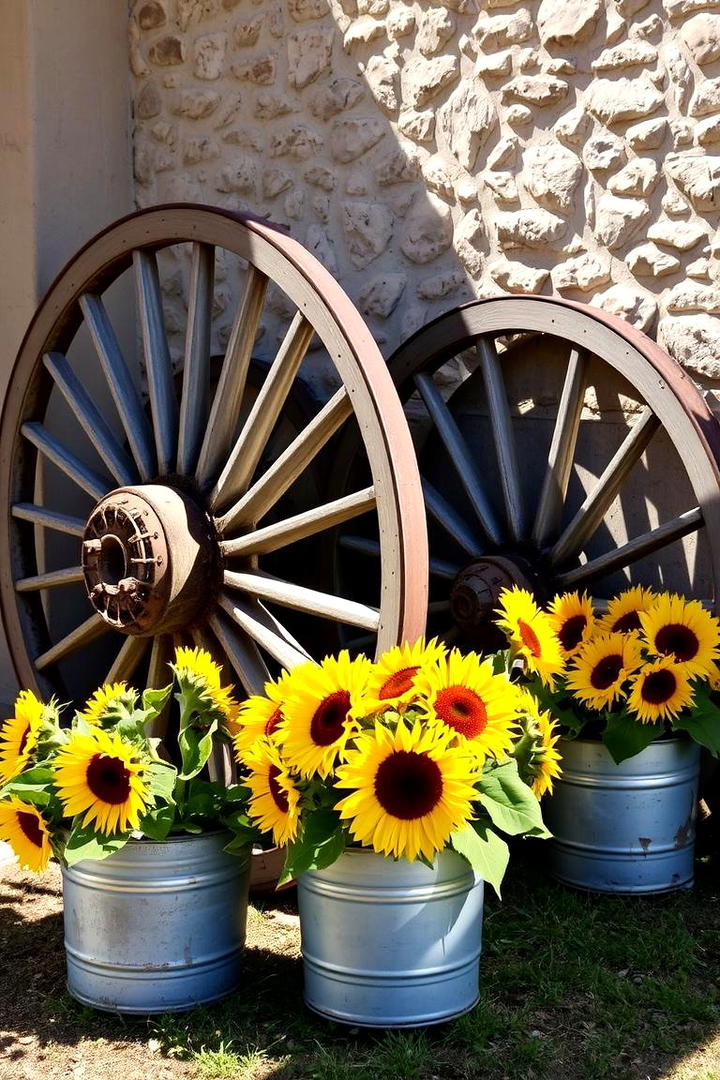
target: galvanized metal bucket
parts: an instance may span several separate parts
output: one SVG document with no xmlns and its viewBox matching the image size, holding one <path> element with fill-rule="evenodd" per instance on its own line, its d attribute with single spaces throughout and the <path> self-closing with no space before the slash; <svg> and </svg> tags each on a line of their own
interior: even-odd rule
<svg viewBox="0 0 720 1080">
<path fill-rule="evenodd" d="M 448 850 L 436 857 L 434 868 L 402 859 L 396 861 L 363 849 L 348 849 L 330 868 L 302 873 L 297 880 L 305 980 L 305 1001 L 311 1010 L 334 1020 L 358 1026 L 398 1028 L 437 1024 L 470 1010 L 478 1001 L 483 905 L 483 883 L 460 855 Z"/>
<path fill-rule="evenodd" d="M 562 743 L 563 775 L 544 807 L 544 819 L 554 838 L 550 843 L 549 864 L 552 875 L 565 884 L 588 890 L 620 894 L 663 893 L 692 886 L 700 747 L 689 739 L 675 738 L 656 742 L 618 766 L 600 741 L 573 740 Z"/>
<path fill-rule="evenodd" d="M 103 1010 L 140 1014 L 185 1010 L 220 998 L 233 991 L 240 981 L 247 911 L 249 862 L 223 852 L 230 834 L 219 832 L 201 835 L 172 837 L 161 843 L 144 840 L 130 841 L 122 850 L 101 861 L 85 860 L 63 871 L 65 939 L 69 993 L 81 1002 Z"/>
</svg>

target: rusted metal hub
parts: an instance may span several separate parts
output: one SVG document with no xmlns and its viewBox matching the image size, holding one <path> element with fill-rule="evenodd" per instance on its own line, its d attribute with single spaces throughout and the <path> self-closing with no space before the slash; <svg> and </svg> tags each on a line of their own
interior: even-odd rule
<svg viewBox="0 0 720 1080">
<path fill-rule="evenodd" d="M 220 559 L 210 520 L 200 508 L 184 494 L 166 485 L 151 484 L 113 490 L 97 504 L 87 521 L 82 548 L 82 565 L 89 600 L 106 622 L 123 633 L 141 636 L 168 632 L 193 624 L 214 595 L 218 582 Z"/>
<path fill-rule="evenodd" d="M 451 588 L 450 597 L 451 614 L 456 624 L 464 631 L 471 634 L 484 629 L 491 624 L 501 591 L 514 585 L 532 591 L 533 587 L 529 573 L 529 566 L 525 568 L 521 559 L 516 560 L 500 556 L 489 556 L 472 561 L 459 572 Z"/>
</svg>

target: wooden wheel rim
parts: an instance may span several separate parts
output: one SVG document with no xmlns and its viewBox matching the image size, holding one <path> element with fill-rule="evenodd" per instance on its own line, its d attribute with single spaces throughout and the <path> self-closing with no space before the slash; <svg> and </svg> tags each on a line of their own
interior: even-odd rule
<svg viewBox="0 0 720 1080">
<path fill-rule="evenodd" d="M 228 250 L 244 258 L 253 269 L 281 287 L 324 344 L 341 379 L 367 449 L 376 497 L 376 509 L 384 551 L 377 647 L 380 651 L 399 641 L 416 637 L 424 627 L 427 579 L 423 505 L 414 452 L 405 419 L 384 362 L 360 315 L 334 279 L 300 244 L 266 222 L 208 207 L 173 205 L 153 208 L 121 219 L 89 242 L 61 272 L 33 317 L 11 374 L 1 422 L 0 478 L 4 524 L 0 549 L 11 574 L 4 574 L 0 589 L 4 624 L 16 673 L 20 684 L 41 689 L 29 645 L 37 646 L 38 627 L 43 627 L 38 598 L 31 595 L 29 604 L 15 591 L 15 579 L 27 570 L 18 523 L 10 508 L 31 491 L 35 457 L 21 431 L 23 424 L 43 415 L 54 382 L 43 371 L 43 355 L 67 349 L 82 321 L 79 296 L 100 294 L 132 264 L 134 251 L 153 258 L 156 250 L 186 242 Z"/>
</svg>

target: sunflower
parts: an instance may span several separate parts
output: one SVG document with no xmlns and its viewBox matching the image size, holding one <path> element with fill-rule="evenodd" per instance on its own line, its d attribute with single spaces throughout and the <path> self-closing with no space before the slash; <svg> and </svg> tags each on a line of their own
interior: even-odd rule
<svg viewBox="0 0 720 1080">
<path fill-rule="evenodd" d="M 562 650 L 549 616 L 539 608 L 528 591 L 514 587 L 510 589 L 504 589 L 500 594 L 497 624 L 506 635 L 512 646 L 525 658 L 528 668 L 552 688 L 554 683 L 554 676 L 563 672 L 564 664 Z"/>
<path fill-rule="evenodd" d="M 595 618 L 591 601 L 587 593 L 569 592 L 555 597 L 549 607 L 550 620 L 554 631 L 559 640 L 562 652 L 566 658 L 574 655 L 583 643 L 591 638 L 594 630 Z"/>
<path fill-rule="evenodd" d="M 0 802 L 0 839 L 10 844 L 21 868 L 40 873 L 44 871 L 52 854 L 49 831 L 43 816 L 35 806 L 13 797 L 7 801 Z"/>
<path fill-rule="evenodd" d="M 527 763 L 529 775 L 526 779 L 538 800 L 546 793 L 552 794 L 554 780 L 562 774 L 561 761 L 561 754 L 554 748 L 559 739 L 559 726 L 548 711 L 540 709 L 537 701 L 531 693 L 523 693 L 522 710 L 525 714 L 523 728 L 532 741 Z"/>
<path fill-rule="evenodd" d="M 90 725 L 100 724 L 108 710 L 119 703 L 126 704 L 130 709 L 137 703 L 137 692 L 133 689 L 128 687 L 125 681 L 112 684 L 105 684 L 94 692 L 86 703 L 85 709 L 77 714 L 78 718 Z"/>
<path fill-rule="evenodd" d="M 448 650 L 435 637 L 426 644 L 424 638 L 420 638 L 412 645 L 407 643 L 393 647 L 387 651 L 375 662 L 370 670 L 366 694 L 365 708 L 368 713 L 380 710 L 390 705 L 396 707 L 412 702 L 417 695 L 417 678 L 421 670 L 442 660 Z"/>
<path fill-rule="evenodd" d="M 15 703 L 14 715 L 3 722 L 0 728 L 0 786 L 7 783 L 25 768 L 38 741 L 38 734 L 44 718 L 45 706 L 30 690 L 21 691 Z"/>
<path fill-rule="evenodd" d="M 220 714 L 221 722 L 231 736 L 235 735 L 238 729 L 237 720 L 240 708 L 239 704 L 232 695 L 232 689 L 229 685 L 222 687 L 221 668 L 212 658 L 208 651 L 197 647 L 193 648 L 181 646 L 176 649 L 175 661 L 172 666 L 179 680 L 185 679 L 199 683 L 201 692 L 210 700 L 210 705 Z"/>
<path fill-rule="evenodd" d="M 648 610 L 653 604 L 656 598 L 655 594 L 651 589 L 640 586 L 634 586 L 624 591 L 608 603 L 607 613 L 598 621 L 598 630 L 603 633 L 626 633 L 641 630 L 640 614 Z"/>
<path fill-rule="evenodd" d="M 643 634 L 650 650 L 657 655 L 671 657 L 678 663 L 682 664 L 690 675 L 713 676 L 715 672 L 715 660 L 720 657 L 720 625 L 717 619 L 704 609 L 699 601 L 689 601 L 675 594 L 662 594 L 648 611 L 640 614 Z"/>
<path fill-rule="evenodd" d="M 254 695 L 241 703 L 238 710 L 234 743 L 238 760 L 244 761 L 246 753 L 251 750 L 259 738 L 271 738 L 275 742 L 279 741 L 281 734 L 278 729 L 284 717 L 282 711 L 290 675 L 285 671 L 277 681 L 265 683 L 263 695 Z"/>
<path fill-rule="evenodd" d="M 248 815 L 255 820 L 263 832 L 272 832 L 275 844 L 282 846 L 292 842 L 296 838 L 300 817 L 299 804 L 300 792 L 276 748 L 269 741 L 261 739 L 247 755 L 244 761 L 251 771 L 246 781 L 251 793 L 248 808 Z"/>
<path fill-rule="evenodd" d="M 482 660 L 473 652 L 464 655 L 454 648 L 450 654 L 420 674 L 417 685 L 420 694 L 418 706 L 428 722 L 441 725 L 455 734 L 459 742 L 480 762 L 489 754 L 499 759 L 511 748 L 517 729 L 518 690 L 502 675 L 494 674 L 491 660 Z"/>
<path fill-rule="evenodd" d="M 337 759 L 343 756 L 348 739 L 358 730 L 358 718 L 364 715 L 364 695 L 371 661 L 362 656 L 350 661 L 349 653 L 345 649 L 336 657 L 326 657 L 321 664 L 307 663 L 294 668 L 287 683 L 287 695 L 283 709 L 283 720 L 277 729 L 283 746 L 283 756 L 290 768 L 307 777 L 317 774 L 324 778 L 331 772 Z"/>
<path fill-rule="evenodd" d="M 600 710 L 609 706 L 622 695 L 624 682 L 632 672 L 636 671 L 642 664 L 642 654 L 636 635 L 624 635 L 619 632 L 600 635 L 583 646 L 573 658 L 574 664 L 567 674 L 567 686 L 583 704 L 592 709 Z"/>
<path fill-rule="evenodd" d="M 685 708 L 693 704 L 693 694 L 689 676 L 686 666 L 675 663 L 666 657 L 645 665 L 639 673 L 632 679 L 630 693 L 628 699 L 628 709 L 633 712 L 641 723 L 655 723 L 675 716 Z"/>
<path fill-rule="evenodd" d="M 54 762 L 54 783 L 67 815 L 85 814 L 83 825 L 92 825 L 106 835 L 136 829 L 152 798 L 144 778 L 144 763 L 139 754 L 116 734 L 97 728 L 88 734 L 73 733 L 68 744 L 59 750 Z"/>
<path fill-rule="evenodd" d="M 336 787 L 351 790 L 336 806 L 355 840 L 379 853 L 412 860 L 420 855 L 429 860 L 446 846 L 452 833 L 464 826 L 473 816 L 475 765 L 471 757 L 451 746 L 452 734 L 438 726 L 424 728 L 418 720 L 410 728 L 401 717 L 393 732 L 377 720 L 373 730 L 364 731 L 357 738 L 355 747 L 348 752 L 346 764 L 339 766 Z"/>
</svg>

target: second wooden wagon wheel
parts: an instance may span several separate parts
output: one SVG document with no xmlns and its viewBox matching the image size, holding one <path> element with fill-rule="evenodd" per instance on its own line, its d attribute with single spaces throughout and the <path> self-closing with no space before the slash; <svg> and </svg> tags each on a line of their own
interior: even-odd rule
<svg viewBox="0 0 720 1080">
<path fill-rule="evenodd" d="M 269 674 L 318 652 L 312 627 L 328 621 L 362 629 L 380 650 L 421 632 L 425 618 L 427 570 L 422 496 L 409 431 L 384 363 L 360 316 L 330 274 L 292 238 L 266 223 L 212 208 L 180 205 L 154 208 L 123 219 L 93 239 L 61 272 L 33 319 L 12 372 L 2 417 L 0 470 L 2 615 L 19 684 L 79 700 L 103 680 L 125 679 L 161 686 L 174 640 L 208 645 L 245 692 L 259 691 Z M 376 596 L 353 601 L 323 588 L 323 567 L 308 565 L 307 540 L 361 513 L 377 520 L 383 571 Z M 364 487 L 331 502 L 311 503 L 286 515 L 283 501 L 349 417 L 356 417 L 369 467 Z M 337 391 L 272 460 L 266 452 L 308 352 L 318 341 Z M 210 387 L 210 354 L 217 266 L 233 260 L 243 284 L 216 386 Z M 158 260 L 182 253 L 189 274 L 186 326 L 171 328 L 185 343 L 180 375 L 173 372 Z M 289 325 L 252 406 L 243 408 L 248 370 L 267 301 L 287 315 Z M 138 335 L 140 363 L 131 359 Z M 267 570 L 282 564 L 284 579 Z"/>
<path fill-rule="evenodd" d="M 431 584 L 428 629 L 466 647 L 491 649 L 503 643 L 491 621 L 501 588 L 514 584 L 531 589 L 541 601 L 567 589 L 587 590 L 600 604 L 631 582 L 692 593 L 717 609 L 720 587 L 720 428 L 700 394 L 681 368 L 647 337 L 624 322 L 594 308 L 554 298 L 506 297 L 473 302 L 446 313 L 418 331 L 396 351 L 388 363 L 415 431 L 429 527 Z M 371 577 L 379 550 L 377 534 L 355 523 L 343 527 L 339 540 L 338 581 Z M 335 477 L 335 494 L 363 474 L 348 433 Z"/>
</svg>

